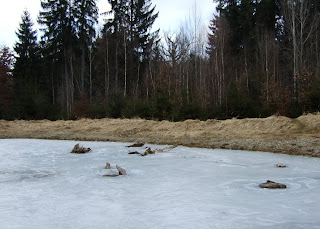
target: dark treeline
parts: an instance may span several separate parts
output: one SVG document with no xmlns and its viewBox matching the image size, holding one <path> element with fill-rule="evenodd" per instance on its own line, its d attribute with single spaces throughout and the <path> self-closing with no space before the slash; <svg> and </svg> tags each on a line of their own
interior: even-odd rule
<svg viewBox="0 0 320 229">
<path fill-rule="evenodd" d="M 196 14 L 190 17 L 190 21 L 175 32 L 165 33 L 160 37 L 159 32 L 151 29 L 158 15 L 155 7 L 150 0 L 109 0 L 113 10 L 105 13 L 108 17 L 98 37 L 95 30 L 98 16 L 98 11 L 95 0 L 42 0 L 38 21 L 41 26 L 41 38 L 39 42 L 28 11 L 24 12 L 17 34 L 18 40 L 14 47 L 14 52 L 4 46 L 0 51 L 0 118 L 9 119 L 58 119 L 120 117 L 135 117 L 172 120 L 244 117 L 264 117 L 275 113 L 295 117 L 305 112 L 320 111 L 320 0 L 216 0 L 218 7 L 218 14 L 214 16 L 207 31 L 203 32 Z"/>
</svg>

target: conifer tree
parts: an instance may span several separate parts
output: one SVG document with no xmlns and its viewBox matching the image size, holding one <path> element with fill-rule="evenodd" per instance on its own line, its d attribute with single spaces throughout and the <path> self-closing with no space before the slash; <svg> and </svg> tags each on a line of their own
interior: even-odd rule
<svg viewBox="0 0 320 229">
<path fill-rule="evenodd" d="M 114 16 L 106 22 L 104 29 L 109 35 L 110 40 L 114 40 L 115 46 L 115 69 L 114 73 L 115 77 L 115 85 L 117 92 L 119 86 L 122 86 L 124 98 L 128 93 L 126 92 L 137 93 L 137 88 L 142 77 L 143 77 L 141 73 L 144 72 L 144 67 L 143 63 L 148 59 L 151 53 L 151 46 L 155 43 L 158 31 L 152 33 L 151 28 L 158 15 L 155 11 L 155 7 L 152 7 L 151 0 L 108 0 L 112 8 L 109 13 Z M 120 78 L 123 83 L 118 82 Z"/>
<path fill-rule="evenodd" d="M 8 115 L 12 104 L 13 98 L 13 84 L 14 82 L 11 73 L 13 61 L 13 56 L 12 52 L 8 47 L 4 46 L 0 47 L 0 117 L 1 119 L 10 117 Z"/>
<path fill-rule="evenodd" d="M 92 95 L 92 74 L 88 66 L 92 64 L 92 57 L 90 60 L 90 47 L 95 36 L 95 24 L 97 23 L 98 11 L 96 4 L 96 0 L 41 0 L 42 10 L 40 13 L 39 21 L 43 28 L 44 35 L 42 37 L 42 41 L 45 55 L 51 62 L 52 75 L 61 76 L 54 80 L 59 84 L 60 89 L 63 93 L 59 95 L 68 117 L 72 115 L 74 100 L 78 91 L 81 97 L 86 94 L 86 83 L 89 77 L 90 89 L 90 95 Z M 76 87 L 78 90 L 74 91 Z"/>
<path fill-rule="evenodd" d="M 75 24 L 76 23 L 74 2 L 69 0 L 41 0 L 42 11 L 40 13 L 38 22 L 42 25 L 43 37 L 42 35 L 43 50 L 44 54 L 47 58 L 52 71 L 50 75 L 55 75 L 57 79 L 52 79 L 59 83 L 60 99 L 67 115 L 67 117 L 71 117 L 72 113 L 74 98 L 74 70 L 73 66 L 75 50 L 78 45 L 78 40 L 77 40 Z"/>
<path fill-rule="evenodd" d="M 40 76 L 40 64 L 39 47 L 37 41 L 37 32 L 33 28 L 33 23 L 31 20 L 29 12 L 25 10 L 22 16 L 22 20 L 20 24 L 20 27 L 16 33 L 18 37 L 18 41 L 13 48 L 17 55 L 13 73 L 16 80 L 15 90 L 16 96 L 15 106 L 16 110 L 15 111 L 20 118 L 36 118 L 37 109 L 36 106 L 36 101 L 39 96 L 39 90 L 41 81 Z"/>
<path fill-rule="evenodd" d="M 38 61 L 39 49 L 37 42 L 37 32 L 33 28 L 33 23 L 31 20 L 29 12 L 25 10 L 22 16 L 22 22 L 20 23 L 20 27 L 16 33 L 18 37 L 19 41 L 15 45 L 14 50 L 17 54 L 14 72 L 16 78 L 29 80 L 36 81 L 35 77 L 36 77 L 35 69 Z"/>
<path fill-rule="evenodd" d="M 154 31 L 156 32 L 151 33 L 151 29 L 153 24 L 158 16 L 158 13 L 155 13 L 155 5 L 153 8 L 152 5 L 151 0 L 137 0 L 135 1 L 131 1 L 131 21 L 130 34 L 132 38 L 133 48 L 135 50 L 140 54 L 140 59 L 148 58 L 149 53 L 148 52 L 148 46 L 156 40 L 154 40 L 157 36 L 159 31 Z"/>
<path fill-rule="evenodd" d="M 85 93 L 85 72 L 87 68 L 86 58 L 90 52 L 89 48 L 92 44 L 92 40 L 95 36 L 95 24 L 97 23 L 98 13 L 98 9 L 96 5 L 96 0 L 76 0 L 74 3 L 74 20 L 76 21 L 75 26 L 79 43 L 79 48 L 81 51 L 81 59 L 80 64 L 81 62 L 80 83 L 80 95 Z"/>
</svg>

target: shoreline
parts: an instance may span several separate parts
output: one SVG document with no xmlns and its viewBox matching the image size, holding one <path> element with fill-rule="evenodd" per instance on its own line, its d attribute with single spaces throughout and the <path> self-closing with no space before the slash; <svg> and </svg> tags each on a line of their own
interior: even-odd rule
<svg viewBox="0 0 320 229">
<path fill-rule="evenodd" d="M 257 119 L 247 119 L 213 120 L 202 121 L 196 120 L 188 120 L 181 122 L 158 121 L 139 119 L 81 119 L 73 121 L 61 121 L 36 120 L 26 121 L 22 120 L 10 121 L 0 120 L 0 139 L 9 139 L 18 138 L 64 140 L 91 141 L 134 142 L 142 142 L 154 144 L 181 145 L 191 147 L 257 151 L 314 157 L 320 157 L 320 114 L 308 114 L 295 119 L 292 119 L 280 116 L 272 116 L 267 118 Z"/>
</svg>

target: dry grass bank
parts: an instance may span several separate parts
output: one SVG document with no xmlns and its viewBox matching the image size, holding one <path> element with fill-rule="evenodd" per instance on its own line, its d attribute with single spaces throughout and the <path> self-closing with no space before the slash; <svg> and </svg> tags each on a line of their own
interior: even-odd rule
<svg viewBox="0 0 320 229">
<path fill-rule="evenodd" d="M 193 120 L 188 120 L 181 122 L 157 121 L 138 119 L 82 119 L 74 121 L 50 121 L 46 120 L 34 121 L 25 121 L 21 120 L 11 121 L 0 120 L 0 138 L 27 138 L 58 139 L 104 141 L 124 141 L 128 142 L 141 141 L 158 144 L 173 144 L 198 147 L 255 150 L 299 155 L 303 155 L 320 157 L 320 114 L 308 114 L 295 119 L 278 116 L 272 116 L 267 118 L 257 119 L 232 119 L 223 121 L 217 120 L 209 120 L 205 121 Z"/>
</svg>

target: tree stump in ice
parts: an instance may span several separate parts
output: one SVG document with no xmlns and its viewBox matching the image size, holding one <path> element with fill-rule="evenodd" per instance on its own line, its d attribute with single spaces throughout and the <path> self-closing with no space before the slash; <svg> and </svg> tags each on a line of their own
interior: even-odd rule
<svg viewBox="0 0 320 229">
<path fill-rule="evenodd" d="M 260 188 L 277 189 L 285 189 L 286 187 L 286 185 L 279 183 L 273 181 L 267 180 L 268 181 L 259 185 Z"/>
<path fill-rule="evenodd" d="M 106 162 L 105 169 L 110 169 L 111 168 L 110 163 Z"/>
<path fill-rule="evenodd" d="M 79 144 L 80 143 L 76 144 L 71 152 L 72 153 L 79 154 L 83 154 L 91 151 L 91 150 L 90 148 L 80 147 Z"/>
<path fill-rule="evenodd" d="M 116 166 L 117 170 L 119 171 L 119 175 L 127 175 L 126 171 L 117 165 Z"/>
</svg>

